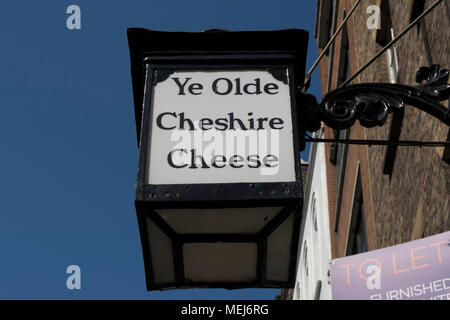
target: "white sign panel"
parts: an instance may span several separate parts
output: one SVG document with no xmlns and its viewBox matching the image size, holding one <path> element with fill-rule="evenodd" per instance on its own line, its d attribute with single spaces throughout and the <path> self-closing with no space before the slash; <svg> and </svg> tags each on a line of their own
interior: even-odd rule
<svg viewBox="0 0 450 320">
<path fill-rule="evenodd" d="M 295 182 L 295 165 L 290 93 L 289 84 L 275 79 L 268 71 L 258 70 L 214 71 L 178 71 L 171 74 L 166 80 L 156 83 L 153 88 L 150 115 L 149 143 L 146 184 L 173 184 L 279 182 Z"/>
</svg>

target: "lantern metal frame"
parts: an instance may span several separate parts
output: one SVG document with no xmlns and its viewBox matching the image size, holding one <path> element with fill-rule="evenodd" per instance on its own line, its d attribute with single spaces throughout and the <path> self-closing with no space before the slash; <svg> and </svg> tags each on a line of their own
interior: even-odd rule
<svg viewBox="0 0 450 320">
<path fill-rule="evenodd" d="M 237 40 L 224 45 L 217 39 L 206 45 L 208 48 L 197 50 L 201 39 L 216 39 L 210 34 L 188 33 L 173 34 L 156 32 L 143 29 L 129 29 L 129 36 L 135 106 L 136 125 L 138 133 L 139 156 L 135 202 L 144 262 L 147 290 L 160 290 L 178 288 L 223 288 L 232 289 L 257 287 L 270 288 L 294 287 L 298 253 L 303 195 L 300 152 L 302 148 L 298 117 L 297 89 L 304 81 L 304 71 L 306 60 L 307 32 L 303 30 L 290 30 L 275 32 L 242 32 L 218 33 L 223 37 Z M 207 71 L 205 70 L 220 71 L 267 71 L 278 80 L 289 82 L 290 104 L 292 119 L 293 155 L 295 166 L 295 181 L 289 182 L 247 183 L 177 184 L 163 184 L 155 185 L 146 183 L 150 121 L 153 88 L 158 82 L 167 79 L 173 71 Z M 182 246 L 188 243 L 217 243 L 253 243 L 257 245 L 256 277 L 254 282 L 193 282 L 185 279 Z M 162 209 L 227 209 L 257 208 L 260 207 L 282 208 L 259 232 L 248 234 L 179 234 L 155 211 Z M 266 278 L 268 236 L 285 221 L 293 216 L 292 234 L 290 242 L 287 281 L 276 281 Z M 152 271 L 153 262 L 150 249 L 147 219 L 151 220 L 171 241 L 175 281 L 167 283 L 155 283 Z M 146 48 L 142 47 L 142 39 L 148 37 L 173 36 L 184 41 L 186 37 L 196 40 L 181 51 L 176 48 L 163 50 L 153 44 Z M 295 34 L 301 38 L 295 45 L 289 44 L 280 49 L 280 42 L 285 41 L 281 36 Z M 267 37 L 277 40 L 272 43 L 249 41 L 252 37 L 269 40 Z M 143 102 L 139 108 L 139 98 Z"/>
<path fill-rule="evenodd" d="M 195 287 L 224 288 L 232 289 L 254 287 L 290 287 L 294 285 L 303 195 L 300 162 L 300 151 L 297 115 L 296 89 L 292 66 L 292 55 L 245 55 L 241 56 L 221 56 L 219 68 L 217 56 L 173 56 L 168 59 L 163 57 L 151 56 L 146 58 L 146 92 L 142 117 L 137 185 L 136 187 L 135 202 L 142 245 L 148 290 L 172 288 Z M 225 183 L 203 184 L 174 184 L 152 185 L 144 183 L 147 171 L 151 105 L 153 88 L 158 82 L 163 81 L 173 72 L 179 70 L 188 71 L 253 70 L 261 70 L 269 72 L 276 78 L 287 81 L 291 84 L 290 89 L 293 138 L 293 156 L 295 163 L 295 181 L 275 183 Z M 226 282 L 207 283 L 187 281 L 184 275 L 182 246 L 187 243 L 213 243 L 224 242 L 255 243 L 257 247 L 257 269 L 255 282 L 234 283 Z M 204 209 L 227 208 L 253 208 L 256 207 L 284 207 L 258 234 L 178 234 L 156 213 L 154 209 L 184 209 L 189 208 Z M 265 275 L 267 237 L 292 214 L 295 216 L 291 243 L 288 282 L 280 282 L 267 280 Z M 152 262 L 145 219 L 148 218 L 162 230 L 171 241 L 173 250 L 172 255 L 175 268 L 175 283 L 153 283 Z M 283 68 L 289 79 L 282 79 Z M 195 59 L 196 63 L 186 63 L 191 59 Z"/>
</svg>

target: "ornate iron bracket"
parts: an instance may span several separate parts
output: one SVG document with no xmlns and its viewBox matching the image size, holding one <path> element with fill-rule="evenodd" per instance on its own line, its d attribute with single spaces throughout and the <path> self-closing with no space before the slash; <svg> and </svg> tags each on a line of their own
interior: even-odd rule
<svg viewBox="0 0 450 320">
<path fill-rule="evenodd" d="M 381 83 L 371 83 L 351 85 L 329 92 L 319 105 L 313 95 L 303 93 L 300 98 L 302 105 L 306 106 L 300 126 L 306 130 L 312 132 L 319 130 L 321 120 L 329 127 L 340 130 L 352 127 L 357 119 L 363 127 L 369 128 L 384 125 L 389 114 L 402 109 L 407 105 L 413 106 L 435 117 L 450 127 L 450 110 L 439 103 L 450 98 L 449 71 L 437 64 L 430 67 L 420 67 L 416 74 L 416 82 L 420 83 L 425 80 L 425 83 L 414 87 L 399 84 Z"/>
</svg>

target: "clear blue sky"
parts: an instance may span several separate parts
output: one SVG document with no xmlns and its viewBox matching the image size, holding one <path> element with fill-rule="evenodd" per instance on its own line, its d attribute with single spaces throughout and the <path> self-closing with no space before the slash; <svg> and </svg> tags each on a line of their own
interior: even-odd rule
<svg viewBox="0 0 450 320">
<path fill-rule="evenodd" d="M 175 290 L 163 292 L 146 292 L 143 263 L 133 198 L 137 161 L 136 137 L 126 28 L 139 27 L 165 31 L 200 31 L 212 28 L 223 28 L 231 30 L 269 30 L 301 27 L 310 31 L 308 68 L 317 55 L 314 34 L 316 0 L 184 1 L 179 0 L 115 1 L 0 1 L 0 148 L 0 299 L 273 299 L 280 290 Z M 81 290 L 67 290 L 66 285 L 66 267 L 72 264 L 80 265 L 82 274 Z M 81 30 L 66 29 L 66 9 L 71 3 L 81 7 Z M 319 78 L 315 71 L 310 92 L 319 97 Z"/>
</svg>

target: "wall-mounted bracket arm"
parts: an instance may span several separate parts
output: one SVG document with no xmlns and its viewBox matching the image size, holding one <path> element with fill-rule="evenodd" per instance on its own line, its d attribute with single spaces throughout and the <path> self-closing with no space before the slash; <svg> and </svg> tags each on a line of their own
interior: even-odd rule
<svg viewBox="0 0 450 320">
<path fill-rule="evenodd" d="M 449 99 L 450 94 L 449 71 L 437 64 L 430 67 L 420 67 L 416 74 L 416 82 L 422 83 L 425 79 L 425 83 L 414 87 L 399 84 L 383 83 L 369 83 L 350 85 L 334 90 L 325 95 L 322 101 L 319 105 L 313 95 L 303 93 L 300 98 L 304 107 L 302 126 L 311 133 L 320 129 L 320 120 L 330 127 L 339 130 L 351 127 L 358 119 L 362 126 L 369 128 L 377 126 L 383 126 L 389 114 L 402 109 L 407 105 L 415 107 L 435 117 L 450 127 L 450 110 L 438 102 Z"/>
</svg>

